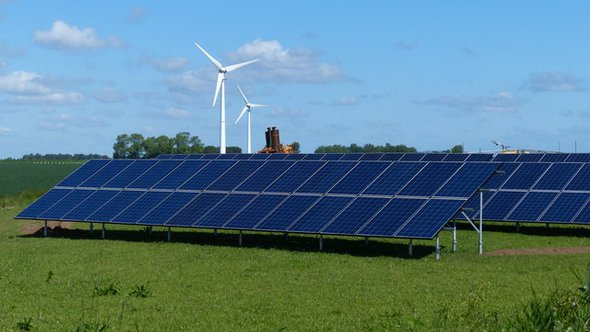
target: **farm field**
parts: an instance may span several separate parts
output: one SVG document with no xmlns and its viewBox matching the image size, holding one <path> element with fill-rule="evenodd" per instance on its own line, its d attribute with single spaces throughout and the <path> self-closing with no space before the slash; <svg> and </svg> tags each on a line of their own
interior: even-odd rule
<svg viewBox="0 0 590 332">
<path fill-rule="evenodd" d="M 61 161 L 49 162 L 37 161 L 39 162 L 27 161 L 0 161 L 0 196 L 7 195 L 15 195 L 26 191 L 39 194 L 53 186 L 70 173 L 81 165 L 83 162 L 65 162 Z"/>
<path fill-rule="evenodd" d="M 435 260 L 434 241 L 415 241 L 413 258 L 407 257 L 407 241 L 374 239 L 366 249 L 363 239 L 327 237 L 324 251 L 319 253 L 317 238 L 310 236 L 292 236 L 286 240 L 280 235 L 245 233 L 243 247 L 238 246 L 237 232 L 222 232 L 216 237 L 209 231 L 175 230 L 169 244 L 164 229 L 155 229 L 150 237 L 141 227 L 107 226 L 107 239 L 101 239 L 98 227 L 93 234 L 88 234 L 88 224 L 62 224 L 67 228 L 45 238 L 33 233 L 42 225 L 38 222 L 14 221 L 14 216 L 34 199 L 32 194 L 17 197 L 0 210 L 0 330 L 16 330 L 27 328 L 34 330 L 136 330 L 145 331 L 180 330 L 500 330 L 528 304 L 534 294 L 546 296 L 557 290 L 577 290 L 586 276 L 590 254 L 566 254 L 477 256 L 477 233 L 462 224 L 458 233 L 459 251 L 451 253 L 451 232 L 441 233 L 442 255 L 440 262 Z M 487 224 L 484 228 L 484 252 L 489 253 L 505 249 L 577 247 L 590 247 L 590 228 L 552 226 L 547 229 L 544 225 L 522 226 L 518 234 L 512 224 Z M 47 188 L 64 176 L 47 176 Z M 19 188 L 18 183 L 27 184 L 17 178 L 12 190 L 18 192 L 29 190 Z"/>
</svg>

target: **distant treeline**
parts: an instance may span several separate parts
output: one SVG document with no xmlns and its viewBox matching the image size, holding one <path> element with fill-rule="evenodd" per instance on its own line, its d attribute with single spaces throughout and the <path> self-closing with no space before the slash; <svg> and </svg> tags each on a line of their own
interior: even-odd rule
<svg viewBox="0 0 590 332">
<path fill-rule="evenodd" d="M 101 159 L 108 159 L 109 157 L 105 155 L 95 154 L 61 154 L 63 153 L 55 154 L 31 154 L 33 153 L 25 155 L 20 159 L 25 160 L 33 161 L 42 160 L 80 160 Z"/>
<path fill-rule="evenodd" d="M 207 153 L 219 153 L 219 147 L 209 146 L 205 146 L 197 135 L 193 136 L 188 132 L 181 132 L 172 137 L 164 135 L 153 137 L 145 137 L 139 133 L 125 134 L 117 136 L 115 144 L 113 146 L 113 158 L 118 159 L 129 159 L 154 158 L 161 154 L 184 154 Z M 227 153 L 241 153 L 241 148 L 237 147 L 226 147 Z"/>
<path fill-rule="evenodd" d="M 389 142 L 384 145 L 379 145 L 367 144 L 363 145 L 351 144 L 350 146 L 338 145 L 320 146 L 313 152 L 318 153 L 416 153 L 418 149 L 401 144 L 397 145 L 391 145 Z M 463 145 L 457 145 L 448 150 L 438 151 L 429 151 L 432 153 L 463 153 Z"/>
</svg>

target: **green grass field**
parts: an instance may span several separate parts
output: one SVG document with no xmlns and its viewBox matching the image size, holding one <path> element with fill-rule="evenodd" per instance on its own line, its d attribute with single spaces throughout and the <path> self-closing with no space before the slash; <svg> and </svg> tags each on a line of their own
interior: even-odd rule
<svg viewBox="0 0 590 332">
<path fill-rule="evenodd" d="M 25 191 L 34 192 L 43 192 L 54 185 L 82 164 L 79 162 L 43 162 L 21 161 L 0 161 L 0 196 L 7 195 L 14 195 Z"/>
<path fill-rule="evenodd" d="M 477 234 L 463 225 L 458 233 L 459 251 L 451 254 L 451 234 L 443 231 L 441 241 L 443 246 L 441 261 L 435 261 L 433 241 L 417 241 L 413 258 L 407 257 L 407 241 L 374 239 L 366 249 L 362 238 L 326 238 L 324 252 L 319 252 L 317 238 L 310 236 L 292 236 L 286 240 L 281 235 L 245 233 L 243 247 L 239 247 L 236 232 L 222 232 L 216 237 L 209 231 L 174 231 L 172 243 L 167 243 L 164 229 L 158 229 L 150 236 L 139 227 L 107 226 L 107 239 L 101 240 L 99 229 L 89 236 L 86 224 L 75 224 L 73 229 L 46 238 L 24 234 L 23 229 L 36 223 L 12 219 L 32 198 L 22 198 L 0 210 L 0 330 L 99 330 L 104 327 L 110 331 L 130 330 L 151 331 L 172 330 L 335 330 L 412 330 L 416 331 L 449 330 L 500 330 L 529 303 L 534 293 L 545 297 L 556 289 L 574 290 L 582 285 L 590 258 L 588 254 L 521 256 L 477 256 Z M 590 228 L 526 226 L 517 234 L 513 225 L 488 226 L 484 237 L 485 251 L 509 248 L 567 247 L 590 246 Z M 58 182 L 54 177 L 46 183 Z"/>
</svg>

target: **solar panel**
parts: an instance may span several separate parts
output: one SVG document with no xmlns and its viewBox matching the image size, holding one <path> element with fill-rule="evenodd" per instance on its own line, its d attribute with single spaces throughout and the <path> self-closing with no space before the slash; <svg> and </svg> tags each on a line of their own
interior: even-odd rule
<svg viewBox="0 0 590 332">
<path fill-rule="evenodd" d="M 113 222 L 122 223 L 136 223 L 140 220 L 149 212 L 156 206 L 168 197 L 172 193 L 166 192 L 159 192 L 147 192 L 135 201 L 119 214 L 110 220 Z"/>
<path fill-rule="evenodd" d="M 329 154 L 325 154 L 322 158 L 322 160 L 339 160 L 346 154 L 340 153 L 327 153 Z"/>
<path fill-rule="evenodd" d="M 388 195 L 392 196 L 397 194 L 399 190 L 409 182 L 426 164 L 419 162 L 404 162 L 402 163 L 394 163 L 367 188 L 364 192 L 364 194 L 380 195 Z"/>
<path fill-rule="evenodd" d="M 262 166 L 237 188 L 236 191 L 259 192 L 263 191 L 267 187 L 274 181 L 281 181 L 281 175 L 289 168 L 294 165 L 294 162 L 288 161 L 268 161 Z"/>
<path fill-rule="evenodd" d="M 285 158 L 285 160 L 298 160 L 302 159 L 307 155 L 305 154 L 288 154 Z"/>
<path fill-rule="evenodd" d="M 231 191 L 233 190 L 244 181 L 250 177 L 253 173 L 263 165 L 264 161 L 244 160 L 239 161 L 230 169 L 209 186 L 206 188 L 209 190 Z"/>
<path fill-rule="evenodd" d="M 382 158 L 384 154 L 382 153 L 365 153 L 361 158 L 360 160 L 378 160 Z"/>
<path fill-rule="evenodd" d="M 512 221 L 536 221 L 550 204 L 554 199 L 557 195 L 557 193 L 541 192 L 529 192 L 520 202 L 516 207 L 505 220 Z"/>
<path fill-rule="evenodd" d="M 339 160 L 357 161 L 361 159 L 364 154 L 365 153 L 347 153 L 343 155 Z"/>
<path fill-rule="evenodd" d="M 252 202 L 234 217 L 228 223 L 224 225 L 224 228 L 233 229 L 253 229 L 264 217 L 272 212 L 281 202 L 287 198 L 287 196 L 279 195 L 259 195 Z"/>
<path fill-rule="evenodd" d="M 209 160 L 216 159 L 221 155 L 217 154 L 205 154 L 200 158 L 202 159 Z"/>
<path fill-rule="evenodd" d="M 486 220 L 494 220 L 498 221 L 505 220 L 506 215 L 510 212 L 515 205 L 523 198 L 526 192 L 520 192 L 502 191 L 496 193 L 484 207 L 483 216 Z"/>
<path fill-rule="evenodd" d="M 272 154 L 252 154 L 250 160 L 264 160 L 268 159 L 271 155 Z"/>
<path fill-rule="evenodd" d="M 227 195 L 223 200 L 210 210 L 198 221 L 193 225 L 194 227 L 213 228 L 220 228 L 234 216 L 250 203 L 256 196 L 251 194 L 236 194 L 234 195 Z"/>
<path fill-rule="evenodd" d="M 514 171 L 520 167 L 520 163 L 504 163 L 499 166 L 498 171 L 498 175 L 492 176 L 481 186 L 485 189 L 499 189 L 510 177 L 514 172 Z"/>
<path fill-rule="evenodd" d="M 569 154 L 563 153 L 548 153 L 543 156 L 543 158 L 539 161 L 544 162 L 565 162 L 569 156 Z"/>
<path fill-rule="evenodd" d="M 163 224 L 167 221 L 178 212 L 186 205 L 196 197 L 199 195 L 194 193 L 175 192 L 171 194 L 158 205 L 141 218 L 137 223 L 141 224 L 156 225 Z"/>
<path fill-rule="evenodd" d="M 423 199 L 414 199 L 392 198 L 386 206 L 359 231 L 358 231 L 357 235 L 390 237 L 394 235 L 397 231 L 427 200 Z"/>
<path fill-rule="evenodd" d="M 134 161 L 130 160 L 122 160 L 113 160 L 103 167 L 98 171 L 91 176 L 85 181 L 78 185 L 81 187 L 102 187 L 105 183 L 118 174 L 127 167 Z"/>
<path fill-rule="evenodd" d="M 475 162 L 471 163 L 466 163 L 444 184 L 442 188 L 435 193 L 435 196 L 458 197 L 468 197 L 481 186 L 484 181 L 489 178 L 491 173 L 495 171 L 499 165 L 495 163 L 484 163 Z"/>
<path fill-rule="evenodd" d="M 396 237 L 423 239 L 432 239 L 444 226 L 448 221 L 465 202 L 461 200 L 452 200 L 434 199 L 427 202 L 414 216 L 409 219 L 407 223 L 398 230 L 395 235 Z"/>
<path fill-rule="evenodd" d="M 429 154 L 425 154 L 421 161 L 440 161 L 444 160 L 447 156 L 447 154 L 437 153 L 427 153 Z"/>
<path fill-rule="evenodd" d="M 186 160 L 201 159 L 206 155 L 204 154 L 189 154 L 191 155 L 186 155 L 188 156 L 184 159 Z"/>
<path fill-rule="evenodd" d="M 575 218 L 573 222 L 581 224 L 590 224 L 590 203 L 589 205 L 587 201 L 586 204 L 582 209 L 583 210 L 579 211 Z"/>
<path fill-rule="evenodd" d="M 18 214 L 17 218 L 38 219 L 39 215 L 62 199 L 73 190 L 71 189 L 52 189 L 45 194 L 34 202 L 24 210 Z"/>
<path fill-rule="evenodd" d="M 519 156 L 519 154 L 498 154 L 494 157 L 493 161 L 502 162 L 514 162 Z"/>
<path fill-rule="evenodd" d="M 565 186 L 572 178 L 575 173 L 581 168 L 581 164 L 571 163 L 556 163 L 551 165 L 547 171 L 546 171 L 535 185 L 533 189 L 540 190 L 562 190 Z"/>
<path fill-rule="evenodd" d="M 467 201 L 462 207 L 462 209 L 469 218 L 473 219 L 478 216 L 479 212 L 480 204 L 480 192 L 475 192 Z M 482 203 L 485 205 L 495 193 L 490 191 L 483 191 L 483 196 Z M 458 219 L 465 220 L 465 218 L 462 213 L 458 212 L 454 218 Z M 487 212 L 484 208 L 484 215 Z M 474 211 L 469 211 L 472 209 Z"/>
<path fill-rule="evenodd" d="M 590 153 L 573 153 L 569 155 L 569 156 L 566 160 L 566 162 L 590 162 Z"/>
<path fill-rule="evenodd" d="M 138 177 L 150 168 L 157 163 L 157 160 L 136 160 L 123 170 L 104 184 L 103 187 L 108 188 L 125 188 Z"/>
<path fill-rule="evenodd" d="M 567 223 L 573 221 L 572 220 L 578 212 L 590 198 L 590 193 L 561 193 L 553 202 L 544 214 L 540 218 L 540 220 L 548 222 Z"/>
<path fill-rule="evenodd" d="M 208 164 L 208 161 L 202 160 L 186 160 L 160 180 L 157 184 L 152 187 L 155 189 L 177 189 Z"/>
<path fill-rule="evenodd" d="M 329 234 L 336 234 L 347 235 L 354 234 L 365 224 L 369 221 L 371 217 L 377 213 L 390 199 L 384 198 L 378 198 L 358 197 L 345 209 L 326 227 L 320 233 Z"/>
<path fill-rule="evenodd" d="M 338 162 L 328 163 L 313 175 L 302 186 L 296 190 L 297 192 L 318 193 L 327 192 L 331 188 L 355 166 L 354 162 L 344 162 Z"/>
<path fill-rule="evenodd" d="M 228 160 L 233 159 L 239 154 L 235 153 L 228 153 L 224 154 L 220 154 L 216 159 L 217 160 Z"/>
<path fill-rule="evenodd" d="M 168 220 L 164 222 L 166 226 L 190 226 L 194 224 L 205 214 L 227 196 L 226 194 L 212 193 L 203 193 L 194 198 L 190 203 L 185 206 L 176 214 Z"/>
<path fill-rule="evenodd" d="M 544 172 L 547 170 L 550 164 L 544 163 L 522 163 L 520 167 L 516 170 L 504 184 L 501 189 L 530 189 Z"/>
<path fill-rule="evenodd" d="M 235 155 L 233 159 L 236 160 L 241 160 L 250 159 L 252 156 L 252 154 L 239 154 Z"/>
<path fill-rule="evenodd" d="M 280 180 L 274 182 L 265 190 L 269 192 L 293 192 L 322 167 L 325 165 L 325 162 L 317 161 L 300 161 L 284 173 Z"/>
<path fill-rule="evenodd" d="M 76 221 L 81 220 L 85 220 L 94 212 L 110 200 L 119 193 L 119 191 L 111 190 L 95 190 L 93 194 L 73 209 L 59 219 L 65 220 Z"/>
<path fill-rule="evenodd" d="M 353 199 L 352 197 L 330 196 L 324 196 L 310 209 L 304 214 L 292 225 L 288 229 L 289 232 L 295 232 L 316 233 L 326 226 L 330 220 L 331 220 L 349 204 Z"/>
<path fill-rule="evenodd" d="M 76 187 L 86 180 L 110 162 L 111 161 L 102 159 L 100 160 L 91 160 L 87 162 L 81 166 L 75 171 L 58 184 L 56 186 L 72 187 Z"/>
<path fill-rule="evenodd" d="M 490 161 L 493 159 L 493 155 L 492 154 L 474 153 L 472 154 L 470 154 L 466 160 L 467 161 Z"/>
<path fill-rule="evenodd" d="M 589 191 L 590 189 L 590 181 L 587 179 L 590 179 L 590 164 L 584 164 L 581 168 L 569 183 L 566 188 L 566 190 L 570 190 Z"/>
<path fill-rule="evenodd" d="M 275 154 L 270 154 L 270 157 L 267 159 L 274 160 L 284 160 L 286 158 L 287 154 L 281 153 L 273 153 Z"/>
<path fill-rule="evenodd" d="M 314 203 L 320 199 L 320 196 L 300 195 L 294 195 L 290 196 L 259 224 L 255 228 L 256 230 L 279 231 L 286 231 L 287 227 L 297 219 L 302 214 L 306 212 Z"/>
<path fill-rule="evenodd" d="M 402 161 L 420 161 L 425 155 L 426 154 L 420 153 L 406 153 L 399 159 Z"/>
<path fill-rule="evenodd" d="M 404 155 L 403 153 L 385 153 L 381 158 L 380 160 L 385 161 L 396 161 L 401 159 Z"/>
<path fill-rule="evenodd" d="M 173 154 L 175 155 L 171 155 L 169 159 L 173 159 L 180 160 L 185 159 L 189 156 L 185 154 Z"/>
<path fill-rule="evenodd" d="M 337 184 L 328 192 L 332 193 L 353 194 L 361 192 L 381 174 L 390 164 L 385 162 L 374 162 L 372 163 L 360 163 L 354 168 Z"/>
<path fill-rule="evenodd" d="M 173 155 L 174 154 L 161 154 L 157 156 L 156 159 L 171 159 Z"/>
<path fill-rule="evenodd" d="M 67 195 L 61 200 L 59 201 L 39 215 L 38 218 L 50 220 L 59 219 L 68 212 L 81 203 L 95 191 L 89 190 L 74 190 Z"/>
<path fill-rule="evenodd" d="M 109 221 L 116 216 L 130 205 L 145 193 L 141 191 L 121 191 L 105 204 L 100 207 L 84 220 L 89 221 L 102 222 Z"/>
<path fill-rule="evenodd" d="M 183 162 L 182 160 L 162 160 L 157 162 L 154 166 L 140 176 L 127 187 L 132 188 L 147 189 L 151 188 L 157 184 L 163 178 Z"/>
<path fill-rule="evenodd" d="M 432 196 L 459 168 L 463 164 L 457 163 L 451 163 L 431 162 L 424 167 L 400 192 L 399 195 L 416 196 Z"/>
<path fill-rule="evenodd" d="M 321 160 L 326 155 L 324 154 L 306 154 L 303 160 Z"/>
<path fill-rule="evenodd" d="M 528 154 L 524 153 L 526 154 L 519 154 L 519 157 L 515 160 L 518 162 L 539 162 L 544 156 L 544 154 Z"/>
<path fill-rule="evenodd" d="M 229 169 L 237 163 L 237 161 L 230 161 L 225 160 L 221 161 L 213 161 L 208 164 L 192 177 L 181 186 L 180 189 L 185 190 L 203 190 L 206 188 L 223 174 Z"/>
<path fill-rule="evenodd" d="M 469 154 L 459 153 L 449 153 L 444 159 L 444 161 L 465 161 L 470 156 Z"/>
</svg>

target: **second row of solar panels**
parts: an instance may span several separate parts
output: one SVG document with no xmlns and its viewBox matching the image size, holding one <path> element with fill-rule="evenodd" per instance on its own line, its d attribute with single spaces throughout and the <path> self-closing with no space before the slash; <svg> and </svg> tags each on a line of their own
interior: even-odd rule
<svg viewBox="0 0 590 332">
<path fill-rule="evenodd" d="M 227 154 L 163 154 L 158 156 L 157 159 L 203 159 L 207 160 L 212 159 L 225 160 L 238 159 L 261 160 L 259 159 L 282 160 L 336 160 L 349 161 L 370 160 L 395 161 L 397 160 L 404 161 L 489 161 L 493 159 L 493 154 L 475 153 L 470 154 L 456 153 L 451 154 L 441 153 L 334 153 L 294 154 L 253 154 L 229 153 Z"/>
</svg>

